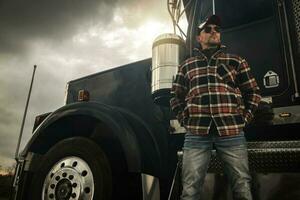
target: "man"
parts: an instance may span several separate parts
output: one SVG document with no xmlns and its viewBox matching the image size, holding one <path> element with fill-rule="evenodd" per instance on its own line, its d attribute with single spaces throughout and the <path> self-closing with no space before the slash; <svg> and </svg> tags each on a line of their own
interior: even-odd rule
<svg viewBox="0 0 300 200">
<path fill-rule="evenodd" d="M 187 130 L 185 137 L 183 151 L 182 183 L 183 189 L 181 199 L 186 200 L 191 199 L 196 200 L 200 200 L 200 193 L 209 164 L 212 148 L 215 147 L 218 155 L 224 164 L 224 169 L 230 183 L 232 190 L 232 195 L 234 199 L 252 199 L 250 188 L 250 184 L 251 178 L 249 174 L 248 159 L 245 137 L 243 131 L 244 126 L 250 122 L 261 98 L 259 94 L 259 88 L 255 80 L 250 71 L 250 68 L 245 60 L 238 56 L 226 53 L 225 47 L 221 45 L 220 34 L 220 28 L 221 24 L 219 16 L 213 15 L 198 27 L 198 34 L 196 38 L 200 45 L 200 48 L 195 48 L 192 56 L 183 62 L 180 66 L 171 91 L 172 97 L 170 101 L 171 107 L 180 122 Z"/>
</svg>

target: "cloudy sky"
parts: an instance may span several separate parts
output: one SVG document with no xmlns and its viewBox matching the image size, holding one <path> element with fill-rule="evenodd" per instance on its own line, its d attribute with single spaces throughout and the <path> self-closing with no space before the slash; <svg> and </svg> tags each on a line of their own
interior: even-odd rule
<svg viewBox="0 0 300 200">
<path fill-rule="evenodd" d="M 70 80 L 142 59 L 151 57 L 151 48 L 153 39 L 161 33 L 172 32 L 171 20 L 167 11 L 167 0 L 40 0 L 0 0 L 0 125 L 0 166 L 12 165 L 16 147 L 33 69 L 33 65 L 38 65 L 37 69 L 22 140 L 21 149 L 31 136 L 34 118 L 36 115 L 55 110 L 63 105 L 65 88 L 66 83 Z"/>
</svg>

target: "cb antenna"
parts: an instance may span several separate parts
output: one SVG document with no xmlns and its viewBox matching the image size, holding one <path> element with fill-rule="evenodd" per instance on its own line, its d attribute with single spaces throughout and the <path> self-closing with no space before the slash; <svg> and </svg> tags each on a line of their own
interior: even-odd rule
<svg viewBox="0 0 300 200">
<path fill-rule="evenodd" d="M 34 80 L 35 72 L 37 67 L 35 64 L 34 66 L 31 82 L 29 91 L 26 103 L 25 110 L 23 116 L 22 123 L 19 136 L 16 150 L 15 155 L 15 160 L 19 159 L 18 158 L 18 155 L 21 141 L 23 133 L 24 126 L 27 113 L 27 111 L 28 107 L 31 94 L 33 82 Z"/>
</svg>

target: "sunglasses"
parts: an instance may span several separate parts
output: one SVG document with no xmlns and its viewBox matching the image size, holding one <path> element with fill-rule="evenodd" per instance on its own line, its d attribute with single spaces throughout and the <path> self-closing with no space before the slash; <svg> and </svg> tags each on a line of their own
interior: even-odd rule
<svg viewBox="0 0 300 200">
<path fill-rule="evenodd" d="M 204 28 L 204 32 L 207 33 L 212 33 L 210 32 L 214 29 L 217 33 L 220 33 L 221 29 L 219 26 L 212 27 L 210 26 L 205 26 Z"/>
</svg>

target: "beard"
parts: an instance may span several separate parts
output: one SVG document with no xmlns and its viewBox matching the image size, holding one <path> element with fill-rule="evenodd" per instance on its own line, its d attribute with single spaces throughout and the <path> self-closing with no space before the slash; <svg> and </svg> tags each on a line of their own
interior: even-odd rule
<svg viewBox="0 0 300 200">
<path fill-rule="evenodd" d="M 216 38 L 215 36 L 215 39 L 212 35 L 211 39 L 210 37 L 207 43 L 208 46 L 210 47 L 219 46 L 221 43 L 220 38 Z"/>
</svg>

